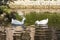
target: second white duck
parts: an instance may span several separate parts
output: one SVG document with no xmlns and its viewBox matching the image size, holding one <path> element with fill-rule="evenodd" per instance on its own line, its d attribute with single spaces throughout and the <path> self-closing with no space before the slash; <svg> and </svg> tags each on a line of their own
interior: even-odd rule
<svg viewBox="0 0 60 40">
<path fill-rule="evenodd" d="M 40 21 L 38 21 L 38 20 L 34 23 L 38 25 L 43 24 L 44 25 L 48 23 L 48 18 Z"/>
</svg>

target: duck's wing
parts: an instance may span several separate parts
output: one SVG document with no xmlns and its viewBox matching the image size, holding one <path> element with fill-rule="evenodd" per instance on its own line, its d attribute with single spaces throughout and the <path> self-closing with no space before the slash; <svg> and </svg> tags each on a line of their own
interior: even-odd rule
<svg viewBox="0 0 60 40">
<path fill-rule="evenodd" d="M 13 19 L 11 23 L 14 24 L 21 24 L 21 22 L 17 20 L 15 20 Z"/>
<path fill-rule="evenodd" d="M 42 20 L 38 23 L 41 24 L 47 24 L 48 23 L 48 19 L 44 19 L 46 20 Z"/>
</svg>

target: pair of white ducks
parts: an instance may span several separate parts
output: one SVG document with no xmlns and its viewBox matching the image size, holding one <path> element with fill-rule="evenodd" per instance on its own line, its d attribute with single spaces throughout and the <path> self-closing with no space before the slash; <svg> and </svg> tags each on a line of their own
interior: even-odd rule
<svg viewBox="0 0 60 40">
<path fill-rule="evenodd" d="M 25 20 L 27 19 L 24 17 L 23 17 L 22 21 L 19 21 L 15 19 L 12 19 L 11 25 L 12 24 L 19 25 L 23 25 Z M 48 18 L 40 21 L 36 20 L 38 21 L 35 21 L 35 24 L 39 25 L 42 24 L 44 25 L 48 23 Z"/>
</svg>

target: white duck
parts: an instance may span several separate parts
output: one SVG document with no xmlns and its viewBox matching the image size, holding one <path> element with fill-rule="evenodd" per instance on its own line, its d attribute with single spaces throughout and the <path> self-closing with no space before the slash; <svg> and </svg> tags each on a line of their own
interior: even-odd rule
<svg viewBox="0 0 60 40">
<path fill-rule="evenodd" d="M 48 23 L 48 18 L 40 21 L 38 21 L 38 20 L 34 23 L 38 25 L 43 24 L 44 25 Z"/>
<path fill-rule="evenodd" d="M 23 25 L 25 20 L 25 17 L 23 17 L 22 21 L 19 21 L 15 19 L 12 19 L 12 20 L 11 24 L 18 25 Z"/>
</svg>

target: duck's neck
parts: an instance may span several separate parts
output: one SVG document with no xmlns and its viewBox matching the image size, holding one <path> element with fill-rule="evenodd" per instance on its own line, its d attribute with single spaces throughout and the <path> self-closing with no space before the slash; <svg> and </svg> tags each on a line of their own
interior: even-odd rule
<svg viewBox="0 0 60 40">
<path fill-rule="evenodd" d="M 23 18 L 21 22 L 24 23 L 25 20 Z"/>
</svg>

